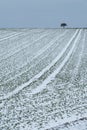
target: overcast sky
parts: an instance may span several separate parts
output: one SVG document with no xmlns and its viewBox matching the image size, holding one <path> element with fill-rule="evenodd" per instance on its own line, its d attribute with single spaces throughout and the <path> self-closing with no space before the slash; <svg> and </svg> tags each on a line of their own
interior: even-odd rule
<svg viewBox="0 0 87 130">
<path fill-rule="evenodd" d="M 52 28 L 59 27 L 60 25 L 60 23 L 65 22 L 67 23 L 69 27 L 87 27 L 87 0 L 0 0 L 0 26 L 1 28 L 6 27 L 11 27 L 9 28 L 15 27 L 13 28 L 22 27 L 40 27 L 38 28 L 48 27 Z"/>
</svg>

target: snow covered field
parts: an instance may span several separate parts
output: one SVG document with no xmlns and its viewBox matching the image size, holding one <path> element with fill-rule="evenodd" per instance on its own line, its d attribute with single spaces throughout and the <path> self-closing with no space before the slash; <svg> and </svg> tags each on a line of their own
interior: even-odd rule
<svg viewBox="0 0 87 130">
<path fill-rule="evenodd" d="M 1 29 L 0 32 L 0 130 L 87 130 L 87 30 L 85 29 Z"/>
</svg>

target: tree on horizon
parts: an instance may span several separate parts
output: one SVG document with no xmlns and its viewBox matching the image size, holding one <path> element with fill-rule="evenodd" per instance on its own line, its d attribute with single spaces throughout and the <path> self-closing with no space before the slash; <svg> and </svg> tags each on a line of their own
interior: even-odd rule
<svg viewBox="0 0 87 130">
<path fill-rule="evenodd" d="M 68 25 L 65 23 L 61 23 L 61 25 L 60 26 L 64 28 Z"/>
</svg>

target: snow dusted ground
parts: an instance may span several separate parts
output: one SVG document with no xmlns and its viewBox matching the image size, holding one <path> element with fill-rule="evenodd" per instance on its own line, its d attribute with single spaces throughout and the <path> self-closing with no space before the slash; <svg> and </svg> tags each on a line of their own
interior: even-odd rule
<svg viewBox="0 0 87 130">
<path fill-rule="evenodd" d="M 85 29 L 1 29 L 0 32 L 0 130 L 87 130 L 87 30 Z"/>
</svg>

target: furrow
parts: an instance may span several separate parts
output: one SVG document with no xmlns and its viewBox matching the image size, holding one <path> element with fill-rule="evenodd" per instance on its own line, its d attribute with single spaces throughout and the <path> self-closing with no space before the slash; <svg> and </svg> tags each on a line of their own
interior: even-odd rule
<svg viewBox="0 0 87 130">
<path fill-rule="evenodd" d="M 79 56 L 77 60 L 78 61 L 74 70 L 72 74 L 72 76 L 70 82 L 73 83 L 75 82 L 73 81 L 77 78 L 76 77 L 78 74 L 81 63 L 82 58 L 84 50 L 85 44 L 85 33 L 82 39 L 81 48 L 81 50 Z"/>
<path fill-rule="evenodd" d="M 55 77 L 60 71 L 69 59 L 72 54 L 73 51 L 76 45 L 78 39 L 79 39 L 81 32 L 82 31 L 80 31 L 74 42 L 74 43 L 71 49 L 65 58 L 59 66 L 49 77 L 45 79 L 41 85 L 37 86 L 37 88 L 31 91 L 33 92 L 30 93 L 34 94 L 38 93 L 44 89 L 45 87 L 46 89 L 46 85 L 54 79 Z M 61 58 L 61 57 L 64 53 L 66 51 L 67 47 L 66 46 L 66 50 L 65 47 L 63 52 L 62 52 L 57 60 Z M 42 74 L 41 75 L 39 73 L 38 79 Z M 70 44 L 72 41 L 71 39 Z M 54 64 L 53 62 L 52 66 Z M 44 72 L 43 71 L 43 73 L 44 73 Z"/>
<path fill-rule="evenodd" d="M 37 52 L 34 57 L 31 58 L 29 62 L 31 62 L 37 58 L 41 55 L 48 49 L 57 41 L 60 39 L 62 38 L 60 37 L 62 37 L 68 32 L 66 32 L 64 33 L 59 36 L 55 38 L 52 39 L 54 40 L 52 40 L 46 45 Z M 18 76 L 23 75 L 21 74 L 26 73 L 24 71 L 18 74 L 13 77 L 11 76 L 12 77 L 8 80 L 6 80 L 6 82 L 10 81 Z M 28 68 L 29 69 L 25 71 L 27 72 L 31 67 L 33 67 L 37 64 L 32 65 L 32 66 Z M 59 44 L 58 43 L 58 45 L 59 45 Z M 27 65 L 27 64 L 26 63 L 26 65 Z M 5 83 L 5 82 L 4 81 L 4 83 Z"/>
<path fill-rule="evenodd" d="M 48 126 L 45 127 L 44 130 L 66 130 L 64 129 L 68 130 L 71 130 L 75 128 L 75 130 L 79 128 L 82 128 L 80 129 L 83 130 L 83 129 L 86 130 L 87 128 L 86 124 L 87 125 L 86 121 L 87 123 L 87 117 L 83 116 L 85 117 L 78 117 L 80 118 L 75 117 L 69 118 L 65 118 L 63 121 L 62 119 L 57 122 L 51 123 L 51 121 L 48 125 Z M 84 125 L 85 129 L 83 127 L 84 124 L 85 126 Z M 85 120 L 85 124 L 84 122 Z M 43 130 L 42 128 L 41 130 Z M 62 123 L 61 124 L 61 122 L 62 122 Z M 81 126 L 81 124 L 82 124 L 82 125 Z M 76 126 L 77 126 L 77 127 L 76 128 Z M 79 126 L 80 126 L 81 127 L 79 127 Z"/>
<path fill-rule="evenodd" d="M 2 39 L 0 39 L 0 43 L 1 42 L 10 38 L 15 37 L 13 36 L 17 36 L 23 33 L 21 32 L 22 33 L 17 33 L 10 36 L 6 37 Z"/>
<path fill-rule="evenodd" d="M 14 41 L 10 42 L 6 42 L 11 44 L 8 49 L 8 50 L 4 51 L 4 52 L 1 56 L 0 54 L 1 60 L 0 58 L 0 63 L 4 61 L 2 60 L 5 60 L 10 57 L 12 56 L 10 55 L 14 56 L 12 55 L 16 54 L 17 51 L 17 54 L 22 48 L 23 49 L 25 44 L 27 44 L 27 46 L 26 47 L 30 45 L 32 41 L 33 43 L 34 41 L 33 39 L 32 36 L 33 38 L 32 34 L 32 32 L 30 31 L 28 31 L 26 35 L 26 32 L 24 37 L 23 35 L 22 40 L 19 36 L 19 39 L 18 37 L 19 41 L 16 39 L 14 39 Z M 49 34 L 47 33 L 45 34 L 44 34 L 40 37 L 38 36 L 38 39 L 37 37 L 35 41 L 38 41 L 39 40 Z M 37 35 L 35 36 L 39 35 L 41 35 L 37 33 L 38 34 L 33 34 L 33 35 Z M 13 47 L 11 43 L 13 42 L 13 46 L 14 45 Z M 7 50 L 6 46 L 5 44 L 5 47 Z M 29 42 L 26 41 L 27 39 L 28 41 Z M 7 47 L 9 45 L 8 43 Z M 10 38 L 9 40 L 11 40 Z M 24 34 L 24 33 L 23 32 L 23 34 Z M 21 34 L 21 36 L 22 36 L 22 35 Z M 23 41 L 23 39 L 24 39 L 24 40 Z M 17 41 L 17 42 L 16 43 L 16 41 Z M 3 46 L 2 47 L 3 49 Z M 10 48 L 11 49 L 9 49 L 9 48 Z M 4 50 L 5 50 L 5 49 L 4 48 Z M 21 49 L 20 49 L 20 48 L 21 48 Z"/>
<path fill-rule="evenodd" d="M 31 49 L 27 48 L 23 51 L 20 52 L 22 53 L 17 53 L 19 54 L 15 55 L 8 59 L 4 61 L 4 63 L 1 62 L 0 67 L 1 65 L 1 68 L 0 77 L 5 76 L 5 77 L 10 74 L 12 73 L 10 72 L 14 72 L 14 68 L 17 73 L 17 70 L 19 70 L 31 62 L 34 56 L 35 58 L 36 54 L 37 52 L 38 54 L 38 51 L 44 47 L 44 46 L 49 44 L 50 40 L 48 40 L 47 39 L 46 37 L 45 39 L 46 41 L 45 42 L 43 37 L 43 44 L 42 45 L 39 40 L 39 44 L 38 42 L 35 43 L 36 47 L 34 45 L 34 48 L 31 44 L 30 48 L 31 46 Z M 10 67 L 7 71 L 7 69 L 10 65 Z M 33 50 L 37 50 L 33 52 L 32 53 Z M 2 69 L 3 67 L 4 69 L 5 70 Z M 48 42 L 47 44 L 47 40 Z M 40 44 L 40 48 L 39 46 Z M 20 59 L 20 63 L 19 61 Z M 6 75 L 3 75 L 4 74 Z"/>
<path fill-rule="evenodd" d="M 80 31 L 78 30 L 77 30 L 74 35 L 70 40 L 66 46 L 63 50 L 53 62 L 39 73 L 39 74 L 36 75 L 31 79 L 27 82 L 22 85 L 17 87 L 13 92 L 9 93 L 5 96 L 1 98 L 0 99 L 1 100 L 6 99 L 14 95 L 20 91 L 31 83 L 35 80 L 39 78 L 43 73 L 44 75 L 44 72 L 48 70 L 50 67 L 54 65 L 54 63 L 60 59 L 67 49 L 69 45 L 70 45 L 74 38 L 75 40 L 73 45 L 73 46 L 66 57 L 57 70 L 56 70 L 45 80 L 44 81 L 42 84 L 43 85 L 38 86 L 35 90 L 34 88 L 34 91 L 32 91 L 32 94 L 34 94 L 40 91 L 45 88 L 48 83 L 57 75 L 55 74 L 59 74 L 58 73 L 62 68 L 68 60 L 72 53 L 74 48 L 75 48 L 75 46 L 81 32 L 82 31 L 78 32 Z M 76 40 L 75 38 L 77 36 Z M 79 33 L 79 34 L 77 33 L 79 32 Z M 76 35 L 78 34 L 78 36 Z"/>
<path fill-rule="evenodd" d="M 43 35 L 37 39 L 33 42 L 29 44 L 28 43 L 30 42 L 28 41 L 23 43 L 22 46 L 24 45 L 25 46 L 21 48 L 20 46 L 17 48 L 14 49 L 18 49 L 16 51 L 12 50 L 13 51 L 7 54 L 4 54 L 3 57 L 4 58 L 0 60 L 0 63 L 7 59 L 8 58 L 13 56 L 18 53 L 22 51 L 31 45 L 38 41 L 47 36 L 47 34 L 45 34 Z M 27 45 L 25 45 L 26 43 Z M 11 53 L 11 54 L 10 55 L 10 53 Z"/>
</svg>

